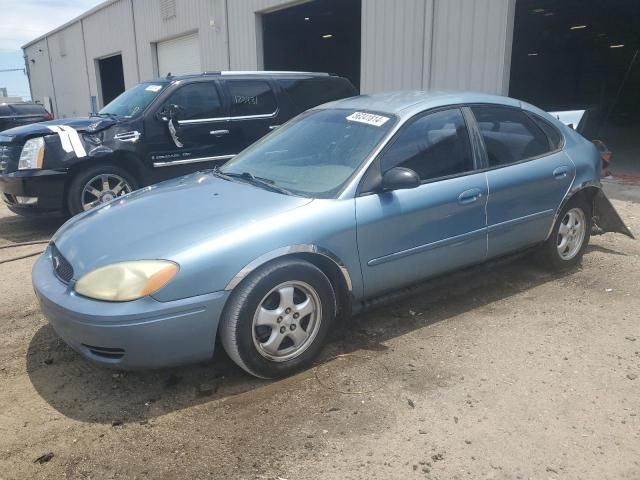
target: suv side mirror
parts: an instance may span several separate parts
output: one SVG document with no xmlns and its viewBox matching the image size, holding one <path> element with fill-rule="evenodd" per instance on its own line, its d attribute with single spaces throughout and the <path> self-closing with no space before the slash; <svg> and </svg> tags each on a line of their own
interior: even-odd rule
<svg viewBox="0 0 640 480">
<path fill-rule="evenodd" d="M 183 108 L 178 105 L 174 104 L 164 105 L 164 107 L 156 113 L 156 118 L 161 121 L 165 122 L 169 122 L 170 119 L 175 121 L 179 120 L 183 110 Z"/>
<path fill-rule="evenodd" d="M 417 173 L 410 169 L 402 167 L 394 167 L 384 173 L 381 183 L 381 187 L 383 191 L 388 191 L 404 189 L 410 189 L 418 187 L 421 183 L 420 179 Z"/>
</svg>

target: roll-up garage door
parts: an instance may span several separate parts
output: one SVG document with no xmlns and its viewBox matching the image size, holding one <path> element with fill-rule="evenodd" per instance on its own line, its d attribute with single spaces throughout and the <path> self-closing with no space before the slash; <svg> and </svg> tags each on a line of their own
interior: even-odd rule
<svg viewBox="0 0 640 480">
<path fill-rule="evenodd" d="M 159 76 L 163 77 L 170 73 L 174 75 L 185 74 L 198 73 L 202 72 L 200 60 L 200 54 L 198 33 L 175 38 L 157 43 L 157 51 Z"/>
</svg>

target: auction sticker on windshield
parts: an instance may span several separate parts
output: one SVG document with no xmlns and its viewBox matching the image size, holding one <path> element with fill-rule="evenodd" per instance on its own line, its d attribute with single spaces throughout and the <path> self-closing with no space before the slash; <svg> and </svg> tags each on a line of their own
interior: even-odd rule
<svg viewBox="0 0 640 480">
<path fill-rule="evenodd" d="M 161 90 L 162 89 L 162 85 L 150 85 L 145 88 L 146 91 L 157 92 Z"/>
<path fill-rule="evenodd" d="M 380 115 L 362 112 L 355 112 L 352 114 L 345 118 L 350 121 L 358 122 L 379 127 L 385 124 L 389 119 L 389 117 L 382 116 Z"/>
</svg>

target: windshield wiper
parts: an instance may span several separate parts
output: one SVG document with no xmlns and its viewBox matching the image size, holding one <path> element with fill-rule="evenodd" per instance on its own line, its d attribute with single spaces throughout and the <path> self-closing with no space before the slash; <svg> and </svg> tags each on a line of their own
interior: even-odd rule
<svg viewBox="0 0 640 480">
<path fill-rule="evenodd" d="M 234 173 L 232 172 L 223 172 L 216 168 L 214 170 L 214 174 L 224 177 L 233 178 L 239 178 L 244 180 L 251 184 L 261 187 L 274 192 L 288 195 L 292 195 L 291 192 L 281 187 L 275 185 L 273 180 L 268 179 L 261 177 L 257 177 L 249 172 Z"/>
</svg>

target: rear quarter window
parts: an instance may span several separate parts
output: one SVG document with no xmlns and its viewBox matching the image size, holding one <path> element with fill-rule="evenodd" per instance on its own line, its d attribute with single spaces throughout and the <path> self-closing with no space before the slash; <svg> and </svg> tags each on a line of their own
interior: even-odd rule
<svg viewBox="0 0 640 480">
<path fill-rule="evenodd" d="M 328 102 L 358 95 L 357 91 L 350 82 L 345 79 L 338 77 L 317 77 L 319 78 L 297 79 L 281 79 L 278 81 L 282 90 L 285 92 L 296 106 L 298 113 Z"/>
<path fill-rule="evenodd" d="M 552 150 L 557 150 L 561 148 L 563 144 L 563 137 L 559 130 L 548 122 L 537 116 L 538 115 L 531 114 L 530 116 L 538 126 L 547 136 Z"/>
</svg>

